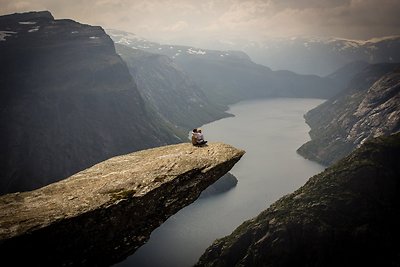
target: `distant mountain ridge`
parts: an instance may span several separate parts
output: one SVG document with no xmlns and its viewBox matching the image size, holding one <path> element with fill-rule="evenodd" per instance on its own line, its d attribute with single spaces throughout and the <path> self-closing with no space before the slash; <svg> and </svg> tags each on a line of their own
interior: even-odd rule
<svg viewBox="0 0 400 267">
<path fill-rule="evenodd" d="M 187 46 L 164 45 L 148 41 L 130 33 L 114 30 L 106 30 L 115 43 L 126 45 L 132 48 L 149 52 L 168 56 L 186 72 L 200 87 L 209 99 L 215 103 L 223 105 L 232 104 L 242 100 L 251 99 L 262 97 L 304 97 L 327 98 L 336 94 L 339 90 L 338 86 L 329 79 L 312 75 L 301 75 L 288 71 L 273 71 L 268 67 L 254 63 L 246 53 L 235 51 L 225 51 L 209 50 Z"/>
<path fill-rule="evenodd" d="M 238 51 L 245 51 L 246 57 L 250 57 L 252 61 L 269 67 L 274 70 L 287 70 L 301 74 L 312 74 L 322 76 L 326 76 L 347 64 L 356 61 L 363 61 L 370 64 L 383 63 L 393 63 L 400 62 L 400 35 L 396 35 L 364 40 L 355 40 L 342 38 L 328 37 L 310 37 L 304 36 L 268 38 L 264 41 L 253 41 L 237 39 L 238 40 L 220 41 L 216 40 L 210 45 L 221 51 L 230 51 L 234 54 Z M 181 48 L 169 45 L 154 46 L 155 42 L 150 42 L 136 35 L 132 34 L 124 35 L 123 31 L 112 30 L 115 35 L 119 35 L 121 44 L 130 45 L 134 44 L 139 49 L 155 52 L 160 50 L 172 57 L 188 53 L 187 48 L 190 46 L 181 46 Z M 192 48 L 192 53 L 205 53 L 205 49 Z M 106 31 L 111 34 L 111 29 Z M 223 52 L 219 55 L 226 56 Z"/>
<path fill-rule="evenodd" d="M 378 38 L 374 38 L 367 40 L 354 40 L 341 38 L 301 37 L 293 37 L 271 38 L 262 42 L 238 41 L 229 46 L 232 49 L 239 49 L 246 52 L 255 62 L 271 67 L 274 71 L 283 69 L 302 74 L 315 74 L 321 76 L 326 76 L 347 64 L 356 61 L 364 61 L 370 64 L 383 63 L 393 63 L 400 62 L 400 35 Z"/>
<path fill-rule="evenodd" d="M 355 61 L 345 65 L 329 75 L 326 77 L 331 79 L 342 88 L 346 88 L 351 80 L 355 75 L 359 73 L 368 66 L 370 65 L 370 64 L 364 61 Z"/>
<path fill-rule="evenodd" d="M 241 51 L 220 51 L 216 50 L 204 49 L 188 46 L 180 45 L 164 44 L 160 44 L 155 42 L 149 41 L 136 35 L 136 34 L 119 30 L 113 29 L 106 29 L 106 31 L 114 41 L 116 43 L 124 45 L 130 47 L 134 49 L 138 49 L 149 52 L 153 53 L 166 55 L 174 59 L 184 56 L 193 55 L 197 55 L 202 56 L 213 59 L 217 57 L 221 57 L 222 58 L 227 57 L 232 59 L 236 59 L 251 60 L 248 55 Z"/>
<path fill-rule="evenodd" d="M 29 12 L 25 13 L 0 16 L 0 59 L 0 130 L 0 163 L 1 175 L 0 184 L 1 194 L 34 189 L 62 179 L 94 164 L 116 155 L 123 154 L 142 149 L 181 141 L 174 129 L 159 117 L 145 102 L 138 91 L 126 65 L 116 53 L 113 42 L 101 27 L 86 25 L 67 19 L 55 20 L 49 12 Z"/>
</svg>

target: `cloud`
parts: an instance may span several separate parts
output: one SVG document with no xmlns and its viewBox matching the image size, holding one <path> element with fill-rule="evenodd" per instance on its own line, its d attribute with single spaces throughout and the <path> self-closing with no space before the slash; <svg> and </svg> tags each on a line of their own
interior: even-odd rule
<svg viewBox="0 0 400 267">
<path fill-rule="evenodd" d="M 400 10 L 400 2 L 392 0 L 384 0 L 380 1 L 372 0 L 354 0 L 347 4 L 339 5 L 329 8 L 306 8 L 300 11 L 295 17 L 297 22 L 307 31 L 315 35 L 332 36 L 338 36 L 350 38 L 356 38 L 365 39 L 373 37 L 400 33 L 399 28 L 400 19 L 398 15 Z"/>
<path fill-rule="evenodd" d="M 351 4 L 351 0 L 273 0 L 269 2 L 272 2 L 275 7 L 279 9 L 300 9 L 298 10 L 314 8 L 315 9 L 326 9 L 344 6 L 348 6 Z"/>
<path fill-rule="evenodd" d="M 189 28 L 189 24 L 187 22 L 183 21 L 179 21 L 174 24 L 169 26 L 163 27 L 163 31 L 172 32 L 177 32 L 185 30 Z"/>
<path fill-rule="evenodd" d="M 37 0 L 33 1 L 19 0 L 0 0 L 0 9 L 2 14 L 35 10 L 49 10 L 57 18 L 70 18 L 84 23 L 129 31 L 149 39 L 167 42 L 174 42 L 178 41 L 187 44 L 194 44 L 217 38 L 227 40 L 237 38 L 245 38 L 255 40 L 259 40 L 268 36 L 288 36 L 299 35 L 334 36 L 358 39 L 362 39 L 387 35 L 400 34 L 400 1 L 396 0 L 202 0 L 114 0 Z"/>
</svg>

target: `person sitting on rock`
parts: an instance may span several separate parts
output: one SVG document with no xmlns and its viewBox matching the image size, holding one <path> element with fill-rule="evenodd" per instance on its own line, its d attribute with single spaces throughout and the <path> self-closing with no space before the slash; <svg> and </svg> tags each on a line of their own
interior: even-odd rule
<svg viewBox="0 0 400 267">
<path fill-rule="evenodd" d="M 196 129 L 195 127 L 192 132 L 192 136 L 191 141 L 192 139 L 192 144 L 195 146 L 203 145 L 207 143 L 208 142 L 204 140 L 204 137 L 202 133 L 201 129 Z"/>
<path fill-rule="evenodd" d="M 203 137 L 202 131 L 203 130 L 199 129 L 197 131 L 197 144 L 199 145 L 203 145 L 207 143 L 208 142 L 204 140 L 204 135 Z"/>
<path fill-rule="evenodd" d="M 195 145 L 193 146 L 197 145 L 197 141 L 198 139 L 197 135 L 198 135 L 197 131 L 196 127 L 194 130 L 193 128 L 191 140 L 193 145 Z"/>
</svg>

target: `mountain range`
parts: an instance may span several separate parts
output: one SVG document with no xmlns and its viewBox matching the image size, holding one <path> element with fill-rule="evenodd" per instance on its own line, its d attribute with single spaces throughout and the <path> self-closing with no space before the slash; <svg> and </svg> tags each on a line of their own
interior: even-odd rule
<svg viewBox="0 0 400 267">
<path fill-rule="evenodd" d="M 219 105 L 227 105 L 235 103 L 242 100 L 252 99 L 262 97 L 305 97 L 328 98 L 334 95 L 340 91 L 340 87 L 329 78 L 321 77 L 314 75 L 300 75 L 290 71 L 273 71 L 268 67 L 253 62 L 248 55 L 243 52 L 237 51 L 223 51 L 202 49 L 188 46 L 166 45 L 151 42 L 139 37 L 134 34 L 117 30 L 106 30 L 115 43 L 124 45 L 134 49 L 167 56 L 173 60 L 202 90 L 210 101 Z"/>
<path fill-rule="evenodd" d="M 305 115 L 306 122 L 311 126 L 311 140 L 297 151 L 305 157 L 332 166 L 292 194 L 285 196 L 257 217 L 243 224 L 230 236 L 215 242 L 202 257 L 198 265 L 233 266 L 254 266 L 270 262 L 272 266 L 306 265 L 314 262 L 316 266 L 354 265 L 362 253 L 368 255 L 363 262 L 368 263 L 374 252 L 389 266 L 396 259 L 395 242 L 399 237 L 395 222 L 390 220 L 397 216 L 399 134 L 400 64 L 386 62 L 398 62 L 399 38 L 395 37 L 372 40 L 364 42 L 340 39 L 312 39 L 298 38 L 277 40 L 268 45 L 260 46 L 248 55 L 243 52 L 202 49 L 188 46 L 164 45 L 148 41 L 130 33 L 82 24 L 68 19 L 57 20 L 47 11 L 0 16 L 0 138 L 1 194 L 35 189 L 69 176 L 113 156 L 186 140 L 186 131 L 190 128 L 231 115 L 226 113 L 227 105 L 243 100 L 265 97 L 306 97 L 329 99 Z M 228 190 L 237 180 L 228 175 L 225 182 L 207 193 Z M 290 70 L 300 70 L 314 75 L 298 74 Z M 374 250 L 374 244 L 379 244 L 379 248 Z M 276 70 L 281 66 L 288 70 Z"/>
<path fill-rule="evenodd" d="M 213 45 L 226 49 L 231 49 L 240 50 L 246 52 L 256 63 L 268 66 L 274 70 L 289 70 L 301 74 L 313 74 L 321 76 L 326 76 L 347 64 L 356 61 L 364 61 L 370 64 L 383 63 L 385 62 L 390 63 L 400 62 L 400 35 L 363 40 L 356 40 L 333 37 L 309 37 L 303 36 L 271 38 L 261 41 L 235 40 Z"/>
</svg>

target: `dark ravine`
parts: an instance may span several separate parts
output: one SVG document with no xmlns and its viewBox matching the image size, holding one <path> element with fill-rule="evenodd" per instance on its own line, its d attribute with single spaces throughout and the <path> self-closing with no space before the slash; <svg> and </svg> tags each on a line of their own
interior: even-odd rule
<svg viewBox="0 0 400 267">
<path fill-rule="evenodd" d="M 400 251 L 397 244 L 400 237 L 399 220 L 400 216 L 400 133 L 389 136 L 372 139 L 351 154 L 323 172 L 310 178 L 306 184 L 291 194 L 284 196 L 255 218 L 245 222 L 230 235 L 214 242 L 202 256 L 196 266 L 319 266 L 323 267 L 338 266 L 399 266 Z"/>
<path fill-rule="evenodd" d="M 310 132 L 311 140 L 298 149 L 298 153 L 306 158 L 313 160 L 325 165 L 329 165 L 349 154 L 351 151 L 370 138 L 391 134 L 400 131 L 400 64 L 387 64 L 380 64 L 372 65 L 364 69 L 353 78 L 350 82 L 347 89 L 336 96 L 328 100 L 305 115 L 306 122 L 311 126 Z"/>
<path fill-rule="evenodd" d="M 114 43 L 101 27 L 82 24 L 68 19 L 57 20 L 48 12 L 42 11 L 0 16 L 0 30 L 9 32 L 0 43 L 0 127 L 1 131 L 0 136 L 0 194 L 36 189 L 40 187 L 67 177 L 77 172 L 116 155 L 124 154 L 142 149 L 180 142 L 179 134 L 151 110 L 139 93 L 126 65 L 116 53 Z"/>
<path fill-rule="evenodd" d="M 173 214 L 198 198 L 201 192 L 230 170 L 245 152 L 228 145 L 220 143 L 212 143 L 204 147 L 195 147 L 188 143 L 184 143 L 140 151 L 112 158 L 63 180 L 33 191 L 5 195 L 0 197 L 0 253 L 2 264 L 6 266 L 108 266 L 121 260 L 131 254 L 149 238 L 151 232 Z"/>
</svg>

